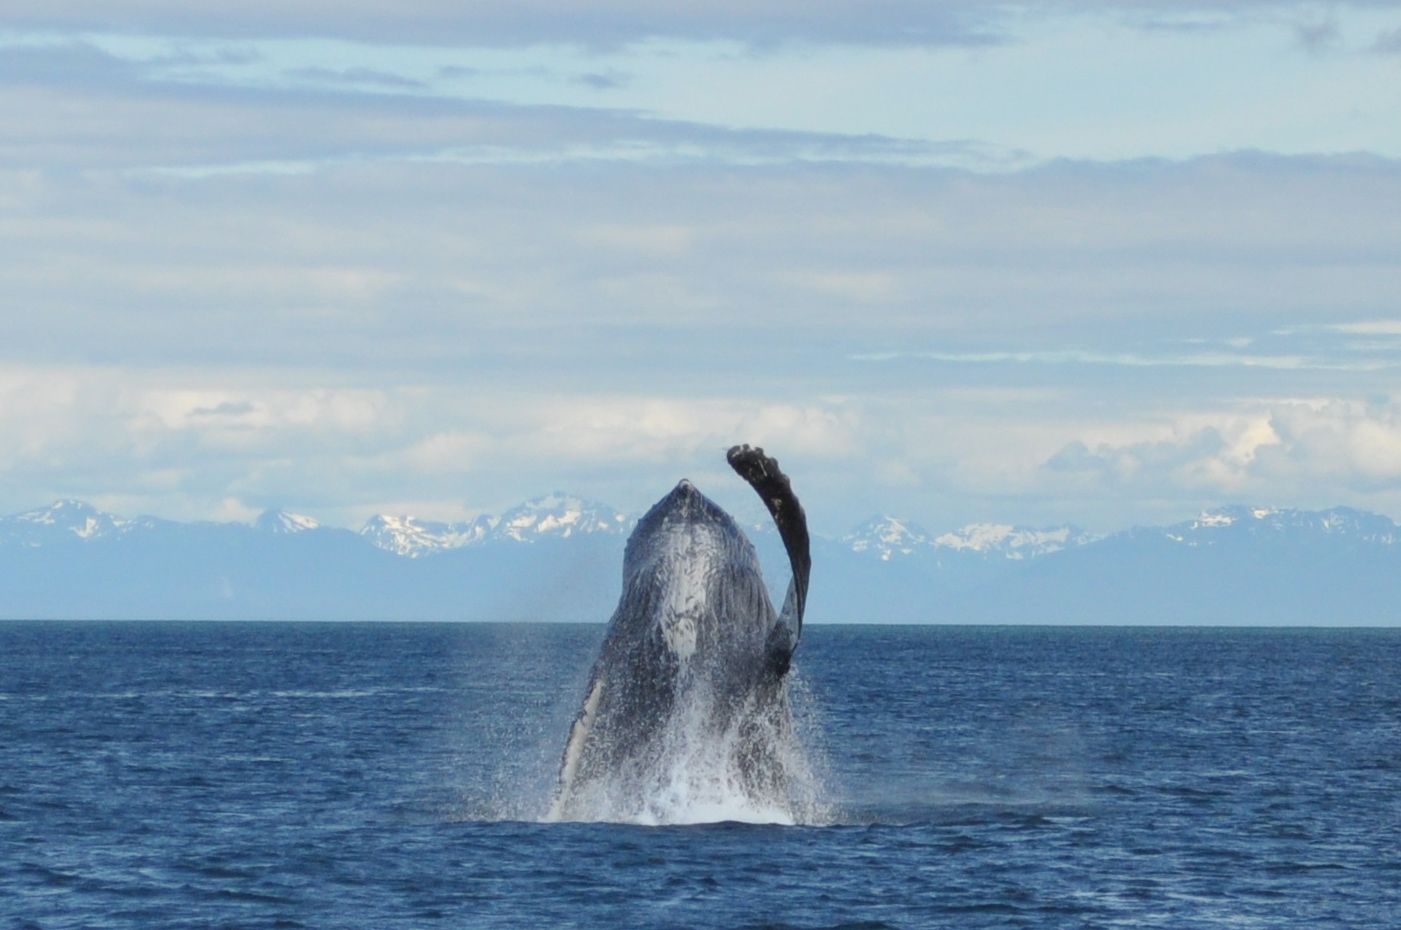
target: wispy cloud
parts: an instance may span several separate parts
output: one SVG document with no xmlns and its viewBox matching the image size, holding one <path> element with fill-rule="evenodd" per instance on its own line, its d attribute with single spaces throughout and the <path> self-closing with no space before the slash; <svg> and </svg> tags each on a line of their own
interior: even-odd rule
<svg viewBox="0 0 1401 930">
<path fill-rule="evenodd" d="M 220 31 L 217 8 L 203 31 L 186 32 L 103 27 L 1 34 L 17 82 L 89 84 L 94 92 L 112 90 L 112 76 L 150 88 L 255 91 L 295 98 L 310 90 L 535 107 L 589 109 L 612 107 L 632 115 L 688 125 L 905 140 L 926 149 L 903 156 L 905 164 L 949 164 L 977 169 L 970 150 L 981 146 L 983 167 L 1014 167 L 1058 157 L 1104 159 L 1158 156 L 1181 157 L 1256 147 L 1293 153 L 1365 150 L 1401 156 L 1397 103 L 1380 89 L 1388 84 L 1386 61 L 1361 53 L 1396 22 L 1384 7 L 1221 2 L 1183 8 L 1157 4 L 1067 3 L 1033 8 L 969 2 L 921 4 L 898 0 L 886 12 L 842 1 L 801 7 L 785 2 L 756 8 L 648 6 L 656 22 L 629 38 L 595 42 L 603 33 L 554 34 L 570 16 L 527 16 L 535 31 L 501 44 L 490 30 L 432 28 L 432 37 L 412 38 L 374 27 L 352 36 L 335 30 L 364 26 L 352 8 L 343 16 L 284 30 L 270 9 L 266 35 Z M 58 60 L 57 49 L 64 46 L 102 49 L 107 61 Z M 1215 24 L 1211 30 L 1165 30 L 1151 25 L 1161 18 Z M 465 19 L 505 15 L 501 6 L 458 9 Z M 614 8 L 604 4 L 579 21 L 592 28 Z M 1317 54 L 1279 54 L 1289 42 L 1302 42 Z M 929 26 L 935 21 L 982 24 L 972 31 Z M 940 43 L 984 43 L 974 55 Z M 366 7 L 357 11 L 372 19 L 383 11 Z M 295 16 L 309 15 L 303 4 L 292 4 Z M 432 15 L 453 12 L 428 3 Z M 954 143 L 968 152 L 938 151 Z"/>
<path fill-rule="evenodd" d="M 599 91 L 616 89 L 628 85 L 634 78 L 627 73 L 616 69 L 610 69 L 603 72 L 592 72 L 580 74 L 571 79 L 574 82 Z"/>
<path fill-rule="evenodd" d="M 1378 34 L 1372 46 L 1372 51 L 1380 54 L 1389 55 L 1401 54 L 1401 28 L 1385 31 Z"/>
<path fill-rule="evenodd" d="M 210 35 L 236 38 L 320 35 L 378 42 L 517 44 L 568 42 L 604 47 L 656 37 L 739 40 L 759 47 L 787 41 L 976 46 L 1007 39 L 1006 21 L 1028 15 L 1118 15 L 1156 27 L 1207 28 L 1237 21 L 1297 15 L 1301 5 L 1287 0 L 1194 0 L 1190 3 L 1131 0 L 1069 0 L 1030 10 L 1023 4 L 966 0 L 749 0 L 684 0 L 663 4 L 634 0 L 524 0 L 511 4 L 436 0 L 407 0 L 389 7 L 371 0 L 305 0 L 293 4 L 251 0 L 211 0 L 195 5 L 168 0 L 51 0 L 47 3 L 22 5 L 6 13 L 11 29 L 124 32 L 173 35 Z M 1341 6 L 1394 7 L 1390 0 Z M 1323 13 L 1340 4 L 1304 4 Z"/>
<path fill-rule="evenodd" d="M 1057 365 L 1100 365 L 1134 367 L 1236 367 L 1293 370 L 1316 368 L 1320 369 L 1369 371 L 1401 366 L 1401 358 L 1383 362 L 1347 362 L 1298 356 L 1271 356 L 1224 352 L 1156 355 L 1049 349 L 1022 352 L 1006 351 L 952 353 L 930 352 L 893 352 L 857 354 L 851 357 L 857 361 L 879 362 L 907 359 L 976 364 L 1026 363 Z"/>
<path fill-rule="evenodd" d="M 566 480 L 576 489 L 640 509 L 684 473 L 711 480 L 725 494 L 723 451 L 737 436 L 781 450 L 789 461 L 848 462 L 858 453 L 859 415 L 841 402 L 792 403 L 778 400 L 756 403 L 718 393 L 707 398 L 615 393 L 582 394 L 425 382 L 366 387 L 317 384 L 314 373 L 264 372 L 256 379 L 243 374 L 80 367 L 0 367 L 0 467 L 11 483 L 24 482 L 32 501 L 69 495 L 125 501 L 125 507 L 201 517 L 227 509 L 231 501 L 254 511 L 282 500 L 347 523 L 390 495 L 430 502 L 439 517 L 503 507 Z M 27 506 L 8 489 L 0 506 Z"/>
<path fill-rule="evenodd" d="M 222 401 L 215 406 L 207 407 L 202 406 L 192 408 L 189 415 L 193 417 L 212 416 L 228 416 L 237 417 L 253 413 L 257 409 L 251 401 L 244 400 L 240 401 Z"/>
<path fill-rule="evenodd" d="M 1341 37 L 1341 31 L 1336 17 L 1330 12 L 1322 18 L 1296 24 L 1295 31 L 1298 41 L 1303 48 L 1312 53 L 1320 53 L 1339 44 Z"/>
<path fill-rule="evenodd" d="M 826 161 L 905 165 L 945 165 L 1005 171 L 1025 162 L 1025 155 L 975 143 L 938 143 L 883 137 L 762 130 L 739 130 L 661 119 L 626 110 L 548 106 L 522 106 L 430 96 L 356 92 L 416 88 L 420 82 L 372 69 L 301 69 L 297 88 L 225 87 L 196 82 L 152 80 L 150 62 L 130 61 L 86 43 L 17 48 L 0 58 L 0 113 L 8 113 L 12 130 L 0 144 L 0 164 L 83 167 L 166 169 L 188 174 L 301 170 L 358 160 L 405 159 L 481 164 L 528 164 L 600 160 L 766 164 Z"/>
<path fill-rule="evenodd" d="M 1341 333 L 1392 336 L 1401 336 L 1401 320 L 1377 320 L 1327 325 L 1319 328 L 1324 330 Z"/>
<path fill-rule="evenodd" d="M 917 356 L 965 364 L 1369 371 L 1394 366 L 1395 350 L 1351 344 L 1380 336 L 1355 327 L 1389 317 L 1401 295 L 1401 234 L 1390 211 L 1401 168 L 1379 160 L 1351 173 L 1348 160 L 1237 158 L 1124 166 L 1075 165 L 993 175 L 839 162 L 801 165 L 610 160 L 567 162 L 545 173 L 529 164 L 436 162 L 411 150 L 388 162 L 353 156 L 417 142 L 428 149 L 452 132 L 499 132 L 508 153 L 576 127 L 611 145 L 601 125 L 569 113 L 473 114 L 458 107 L 388 110 L 293 108 L 229 128 L 247 101 L 192 98 L 180 135 L 149 133 L 140 106 L 107 108 L 110 132 L 75 149 L 73 133 L 102 131 L 59 110 L 47 117 L 32 97 L 34 121 L 0 147 L 0 193 L 6 204 L 0 265 L 10 299 L 33 310 L 7 318 L 0 353 L 15 361 L 107 360 L 148 364 L 283 363 L 311 343 L 340 366 L 480 365 L 529 333 L 532 353 L 563 353 L 584 366 L 604 352 L 625 370 L 651 374 L 660 346 L 685 333 L 690 371 L 751 353 L 750 344 L 780 334 L 783 358 L 816 358 L 842 372 L 890 367 L 848 360 Z M 239 157 L 300 157 L 345 160 L 310 163 L 305 173 L 218 173 L 208 169 Z M 1265 338 L 1283 322 L 1344 329 Z M 139 165 L 189 163 L 188 176 L 158 175 Z M 300 120 L 304 129 L 288 147 L 276 132 Z M 52 167 L 33 171 L 37 151 Z"/>
<path fill-rule="evenodd" d="M 507 4 L 483 2 L 451 3 L 440 0 L 411 0 L 388 7 L 372 0 L 349 0 L 343 3 L 305 0 L 296 4 L 215 0 L 193 5 L 165 0 L 98 2 L 94 0 L 57 0 L 8 12 L 11 29 L 138 32 L 172 35 L 213 35 L 235 38 L 322 35 L 376 42 L 465 43 L 500 45 L 568 42 L 604 48 L 655 37 L 733 38 L 759 47 L 777 42 L 804 41 L 890 44 L 975 45 L 997 40 L 1005 7 L 969 0 L 880 0 L 858 3 L 853 0 L 781 0 L 651 3 L 640 0 L 590 0 L 582 3 L 553 0 L 528 0 Z"/>
<path fill-rule="evenodd" d="M 424 82 L 407 78 L 398 74 L 367 68 L 348 68 L 342 69 L 320 68 L 289 69 L 287 75 L 295 79 L 315 83 L 361 87 L 376 87 L 394 89 L 424 88 Z"/>
</svg>

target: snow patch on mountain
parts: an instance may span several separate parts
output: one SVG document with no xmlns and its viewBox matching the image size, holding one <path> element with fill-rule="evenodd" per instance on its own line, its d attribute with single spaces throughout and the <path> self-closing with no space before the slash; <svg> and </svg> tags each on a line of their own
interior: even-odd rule
<svg viewBox="0 0 1401 930">
<path fill-rule="evenodd" d="M 598 533 L 622 534 L 631 523 L 625 515 L 610 507 L 561 493 L 555 493 L 533 499 L 503 514 L 493 534 L 499 538 L 507 538 L 522 542 L 530 542 L 543 538 L 568 538 L 575 535 Z"/>
<path fill-rule="evenodd" d="M 112 535 L 120 531 L 130 521 L 102 511 L 85 502 L 73 500 L 60 500 L 47 507 L 0 518 L 0 540 L 31 547 L 67 539 L 92 540 Z"/>
<path fill-rule="evenodd" d="M 953 532 L 941 535 L 933 541 L 936 546 L 998 555 L 1014 560 L 1036 557 L 1091 542 L 1097 537 L 1071 525 L 1047 528 L 1032 528 L 1006 524 L 979 523 L 967 525 Z"/>
<path fill-rule="evenodd" d="M 874 554 L 884 561 L 890 561 L 893 557 L 908 556 L 921 549 L 932 545 L 932 537 L 927 531 L 912 522 L 888 516 L 882 515 L 871 518 L 842 537 L 840 541 L 853 552 Z"/>
<path fill-rule="evenodd" d="M 626 532 L 632 524 L 629 518 L 612 507 L 558 492 L 530 500 L 497 516 L 486 515 L 469 522 L 447 523 L 422 520 L 409 516 L 379 515 L 371 518 L 360 531 L 360 535 L 382 549 L 413 558 L 459 548 L 496 542 L 528 543 L 547 538 L 568 538 L 592 534 L 618 535 Z"/>
<path fill-rule="evenodd" d="M 293 534 L 316 529 L 321 525 L 314 518 L 281 510 L 274 510 L 270 509 L 261 514 L 253 525 L 257 531 L 282 535 Z"/>
<path fill-rule="evenodd" d="M 1307 511 L 1234 505 L 1205 511 L 1193 520 L 1160 529 L 1168 539 L 1189 546 L 1212 545 L 1221 540 L 1243 534 L 1288 535 L 1295 538 L 1314 536 L 1340 537 L 1356 541 L 1385 545 L 1401 544 L 1401 530 L 1389 517 L 1345 507 L 1338 507 L 1323 511 Z"/>
<path fill-rule="evenodd" d="M 529 544 L 537 541 L 573 539 L 598 534 L 626 536 L 635 521 L 614 508 L 559 492 L 530 500 L 497 516 L 488 515 L 457 523 L 436 522 L 408 516 L 379 515 L 368 520 L 359 533 L 367 542 L 396 555 L 414 558 L 471 546 Z M 1004 523 L 973 523 L 937 536 L 911 520 L 877 515 L 840 538 L 842 549 L 887 563 L 931 557 L 937 565 L 961 564 L 970 559 L 991 563 L 1026 560 L 1091 543 L 1099 538 L 1073 526 L 1034 528 Z M 1177 525 L 1129 529 L 1115 536 L 1164 539 L 1183 546 L 1212 546 L 1250 538 L 1287 543 L 1401 545 L 1401 528 L 1387 516 L 1341 507 L 1316 512 L 1256 506 L 1227 506 L 1208 510 Z M 48 506 L 0 518 L 0 545 L 28 548 L 97 541 L 169 531 L 183 525 L 152 517 L 122 518 L 77 500 L 60 500 Z M 268 510 L 247 529 L 274 534 L 303 533 L 320 528 L 313 518 L 280 510 Z M 775 532 L 770 519 L 748 528 L 755 539 Z"/>
<path fill-rule="evenodd" d="M 499 522 L 499 518 L 487 516 L 468 522 L 451 523 L 421 520 L 411 516 L 378 515 L 369 519 L 359 534 L 381 549 L 412 558 L 484 542 Z"/>
<path fill-rule="evenodd" d="M 936 536 L 911 521 L 887 516 L 872 517 L 840 540 L 850 551 L 871 553 L 886 561 L 919 553 L 965 552 L 990 558 L 1027 559 L 1093 541 L 1096 537 L 1074 526 L 1066 526 L 1036 529 L 1008 524 L 982 523 L 967 525 L 957 530 Z"/>
</svg>

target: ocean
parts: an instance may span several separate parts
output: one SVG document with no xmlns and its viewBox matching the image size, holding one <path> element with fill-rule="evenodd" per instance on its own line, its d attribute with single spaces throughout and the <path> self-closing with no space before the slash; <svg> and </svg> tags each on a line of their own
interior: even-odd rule
<svg viewBox="0 0 1401 930">
<path fill-rule="evenodd" d="M 1381 928 L 1401 926 L 1401 629 L 1298 629 L 808 626 L 796 658 L 794 701 L 820 802 L 807 824 L 718 823 L 671 826 L 542 822 L 567 728 L 577 710 L 602 626 L 450 624 L 0 622 L 0 928 L 773 928 Z"/>
</svg>

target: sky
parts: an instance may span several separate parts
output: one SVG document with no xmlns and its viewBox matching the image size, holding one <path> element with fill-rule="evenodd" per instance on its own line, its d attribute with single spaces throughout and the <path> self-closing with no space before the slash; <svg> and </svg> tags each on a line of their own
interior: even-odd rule
<svg viewBox="0 0 1401 930">
<path fill-rule="evenodd" d="M 45 4 L 0 2 L 0 513 L 78 497 L 120 514 L 243 521 L 276 506 L 354 529 L 375 512 L 460 520 L 558 489 L 640 513 L 683 476 L 746 518 L 763 512 L 723 463 L 729 444 L 763 444 L 789 471 L 817 532 L 835 536 L 879 512 L 943 531 L 971 522 L 1074 523 L 1097 532 L 1182 520 L 1222 503 L 1317 509 L 1341 504 L 1401 516 L 1401 0 L 1350 3 L 1106 0 L 1003 4 L 979 0 L 568 2 L 51 0 Z"/>
</svg>

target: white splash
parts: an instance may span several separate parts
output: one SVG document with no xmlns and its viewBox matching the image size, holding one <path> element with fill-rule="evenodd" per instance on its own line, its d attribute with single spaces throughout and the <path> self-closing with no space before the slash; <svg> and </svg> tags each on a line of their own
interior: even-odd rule
<svg viewBox="0 0 1401 930">
<path fill-rule="evenodd" d="M 609 779 L 590 783 L 570 799 L 567 813 L 554 806 L 545 821 L 606 822 L 656 826 L 729 822 L 789 825 L 827 822 L 829 814 L 820 798 L 818 779 L 788 714 L 754 715 L 743 710 L 735 715 L 735 723 L 719 733 L 714 727 L 713 705 L 704 697 L 693 694 L 684 711 L 673 715 L 658 757 L 644 767 L 624 769 Z M 777 765 L 779 777 L 756 783 L 751 746 L 761 746 Z"/>
</svg>

